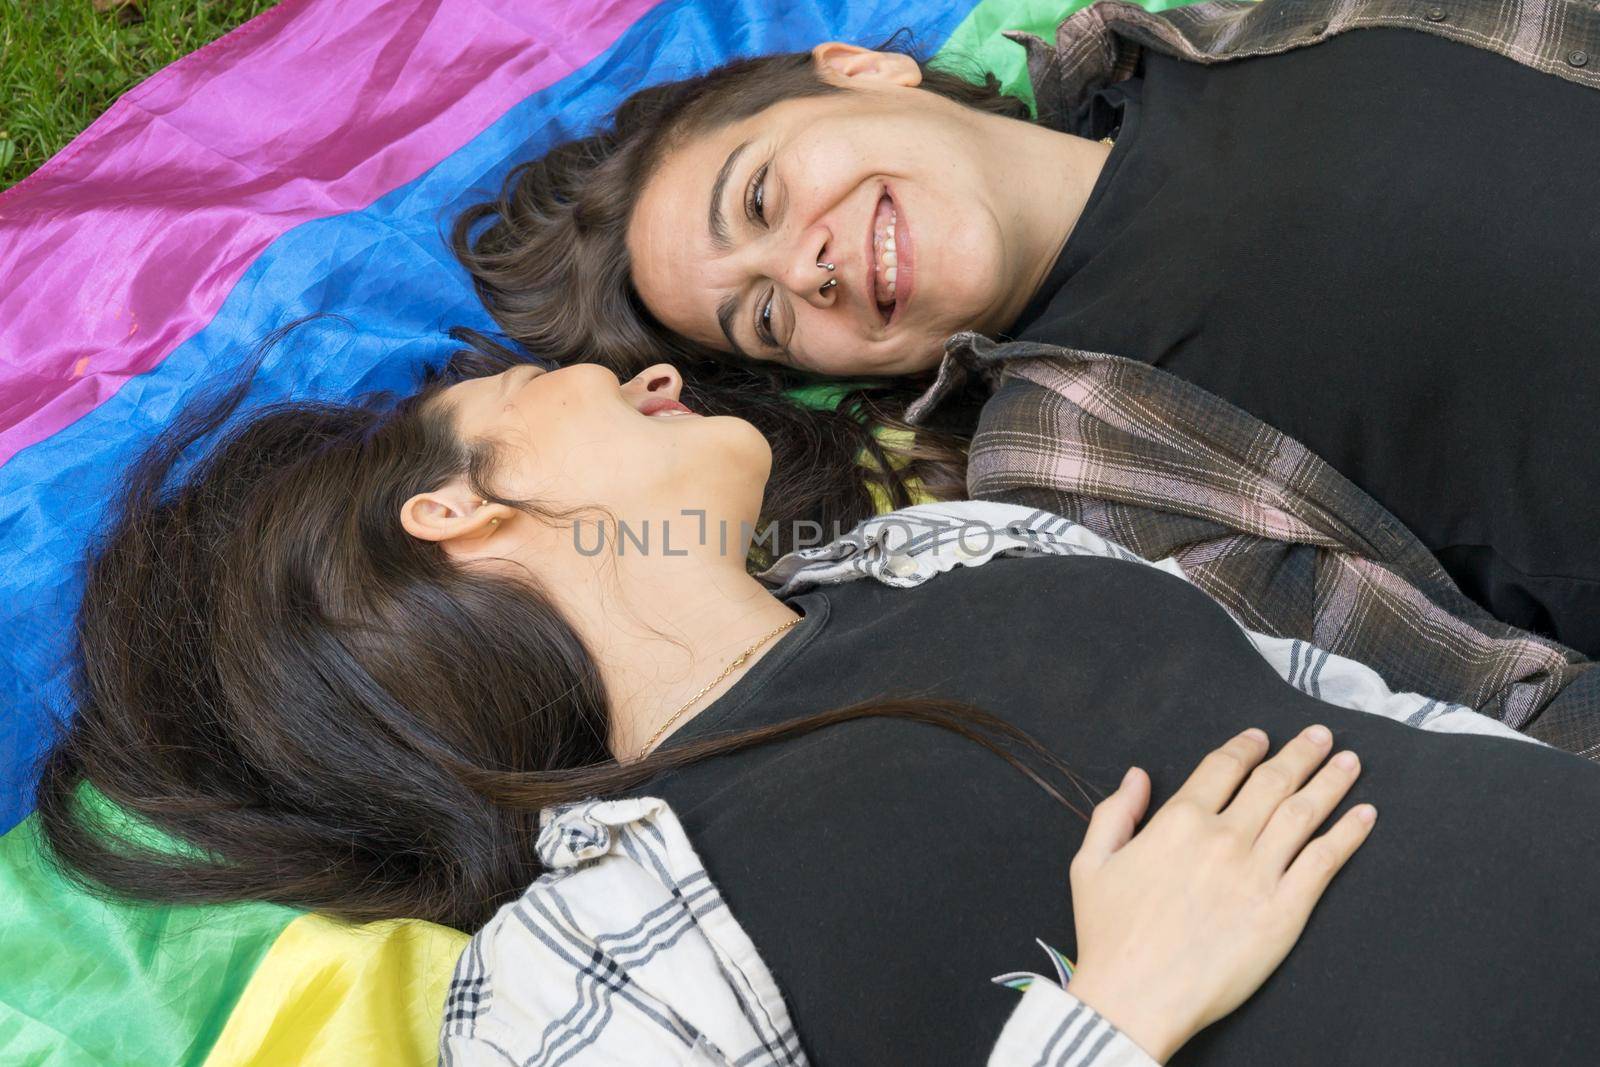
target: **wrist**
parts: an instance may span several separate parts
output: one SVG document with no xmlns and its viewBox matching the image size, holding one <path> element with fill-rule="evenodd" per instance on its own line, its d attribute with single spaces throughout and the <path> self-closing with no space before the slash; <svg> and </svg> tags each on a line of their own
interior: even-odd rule
<svg viewBox="0 0 1600 1067">
<path fill-rule="evenodd" d="M 1158 1063 L 1165 1064 L 1195 1031 L 1183 1024 L 1181 1014 L 1161 1004 L 1159 998 L 1151 997 L 1149 988 L 1114 981 L 1095 972 L 1086 972 L 1080 968 L 1068 983 L 1067 991 L 1108 1021 Z"/>
</svg>

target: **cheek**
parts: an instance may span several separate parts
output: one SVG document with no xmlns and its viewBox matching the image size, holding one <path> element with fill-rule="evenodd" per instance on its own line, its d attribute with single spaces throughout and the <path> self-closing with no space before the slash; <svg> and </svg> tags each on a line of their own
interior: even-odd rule
<svg viewBox="0 0 1600 1067">
<path fill-rule="evenodd" d="M 931 298 L 917 310 L 919 317 L 958 319 L 972 311 L 972 301 L 983 301 L 1003 282 L 1004 252 L 1001 232 L 991 212 L 980 201 L 964 196 L 948 196 L 937 193 L 927 200 L 912 199 L 907 206 L 915 274 L 913 304 L 918 304 L 921 295 Z"/>
<path fill-rule="evenodd" d="M 867 373 L 877 369 L 869 351 L 872 345 L 863 338 L 854 315 L 847 319 L 808 308 L 806 316 L 797 323 L 797 333 L 805 339 L 801 361 L 802 369 L 827 376 L 835 376 Z"/>
<path fill-rule="evenodd" d="M 778 150 L 780 176 L 801 210 L 820 209 L 845 199 L 865 181 L 877 175 L 896 175 L 915 143 L 915 136 L 908 137 L 902 128 L 906 117 L 895 111 L 884 111 L 880 101 L 849 96 L 821 98 L 814 106 L 820 111 L 789 127 Z"/>
</svg>

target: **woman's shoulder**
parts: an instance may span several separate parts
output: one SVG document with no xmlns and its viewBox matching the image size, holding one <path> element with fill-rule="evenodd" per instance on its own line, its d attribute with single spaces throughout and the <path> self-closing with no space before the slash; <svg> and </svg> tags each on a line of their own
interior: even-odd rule
<svg viewBox="0 0 1600 1067">
<path fill-rule="evenodd" d="M 670 807 L 657 797 L 636 797 L 563 806 L 543 812 L 537 855 L 547 870 L 471 939 L 459 959 L 449 990 L 441 1035 L 441 1063 L 464 1064 L 535 1060 L 561 1049 L 563 1060 L 583 1050 L 590 1058 L 624 1063 L 656 1050 L 664 1060 L 683 1061 L 697 1050 L 720 1050 L 718 1062 L 802 1063 L 796 1047 L 793 1060 L 771 1055 L 774 1048 L 791 1048 L 793 1029 L 777 986 L 705 871 Z"/>
</svg>

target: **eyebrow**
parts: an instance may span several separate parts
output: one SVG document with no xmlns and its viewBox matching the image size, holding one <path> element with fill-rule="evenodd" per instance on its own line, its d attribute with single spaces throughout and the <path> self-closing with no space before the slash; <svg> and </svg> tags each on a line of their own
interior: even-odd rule
<svg viewBox="0 0 1600 1067">
<path fill-rule="evenodd" d="M 743 348 L 734 334 L 734 320 L 739 311 L 740 294 L 736 292 L 730 294 L 721 301 L 716 310 L 718 324 L 735 354 L 746 359 L 752 358 Z"/>
<path fill-rule="evenodd" d="M 725 217 L 721 206 L 726 186 L 738 160 L 750 143 L 748 139 L 732 150 L 719 170 L 712 187 L 708 215 L 708 223 L 713 245 L 718 251 L 725 252 L 731 248 L 731 242 Z"/>
</svg>

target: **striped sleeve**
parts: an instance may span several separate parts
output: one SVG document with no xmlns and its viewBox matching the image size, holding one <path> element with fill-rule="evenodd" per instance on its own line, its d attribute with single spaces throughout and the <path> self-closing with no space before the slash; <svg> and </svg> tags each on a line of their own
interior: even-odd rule
<svg viewBox="0 0 1600 1067">
<path fill-rule="evenodd" d="M 1157 1062 L 1094 1010 L 1051 981 L 1039 980 L 1030 985 L 1005 1025 L 988 1061 L 988 1067 L 1155 1067 Z"/>
</svg>

